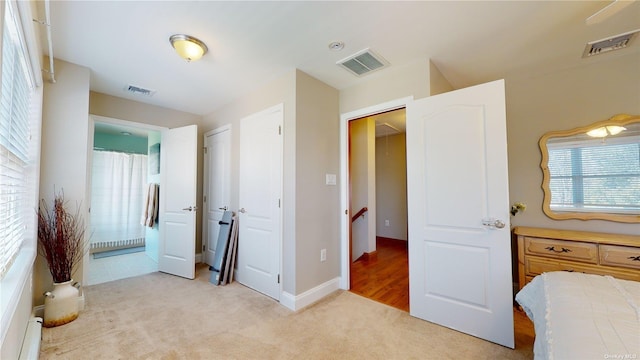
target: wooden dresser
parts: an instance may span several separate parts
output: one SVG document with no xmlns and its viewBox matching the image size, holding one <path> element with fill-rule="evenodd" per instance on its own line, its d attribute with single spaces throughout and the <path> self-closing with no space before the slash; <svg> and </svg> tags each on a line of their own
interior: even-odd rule
<svg viewBox="0 0 640 360">
<path fill-rule="evenodd" d="M 587 232 L 524 227 L 517 227 L 513 230 L 517 237 L 519 287 L 521 288 L 536 276 L 544 272 L 557 271 L 571 271 L 604 275 L 610 275 L 617 278 L 640 281 L 640 236 Z"/>
</svg>

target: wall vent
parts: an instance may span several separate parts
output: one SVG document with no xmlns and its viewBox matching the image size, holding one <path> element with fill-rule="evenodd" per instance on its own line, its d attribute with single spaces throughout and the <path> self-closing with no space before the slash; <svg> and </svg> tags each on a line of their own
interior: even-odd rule
<svg viewBox="0 0 640 360">
<path fill-rule="evenodd" d="M 129 85 L 124 89 L 128 92 L 135 95 L 140 95 L 149 97 L 153 96 L 156 92 L 155 90 L 152 90 L 140 87 L 133 85 Z"/>
<path fill-rule="evenodd" d="M 583 58 L 585 58 L 596 55 L 616 50 L 622 49 L 628 46 L 637 33 L 640 32 L 640 29 L 613 36 L 605 39 L 594 41 L 587 43 L 583 53 Z"/>
<path fill-rule="evenodd" d="M 370 49 L 365 49 L 361 51 L 337 62 L 338 65 L 344 68 L 353 74 L 359 77 L 381 69 L 389 65 L 389 64 L 385 59 L 371 51 Z"/>
</svg>

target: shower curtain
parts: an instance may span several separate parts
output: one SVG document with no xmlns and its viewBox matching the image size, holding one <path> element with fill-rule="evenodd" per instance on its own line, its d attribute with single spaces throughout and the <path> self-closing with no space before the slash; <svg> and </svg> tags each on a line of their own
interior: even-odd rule
<svg viewBox="0 0 640 360">
<path fill-rule="evenodd" d="M 147 175 L 147 155 L 121 153 L 108 151 L 93 150 L 91 210 L 91 253 L 140 246 L 144 246 L 145 230 L 144 226 L 140 224 L 140 215 L 142 211 Z"/>
</svg>

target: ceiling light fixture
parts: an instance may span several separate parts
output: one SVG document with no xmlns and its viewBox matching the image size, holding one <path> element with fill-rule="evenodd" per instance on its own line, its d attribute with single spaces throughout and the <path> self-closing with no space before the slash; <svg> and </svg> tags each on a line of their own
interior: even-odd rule
<svg viewBox="0 0 640 360">
<path fill-rule="evenodd" d="M 625 130 L 626 130 L 626 128 L 621 126 L 602 126 L 604 127 L 597 128 L 590 131 L 586 133 L 588 136 L 601 138 L 610 135 L 616 135 Z"/>
<path fill-rule="evenodd" d="M 189 62 L 191 61 L 195 61 L 201 58 L 208 50 L 207 46 L 200 40 L 191 36 L 183 34 L 174 34 L 169 39 L 173 47 L 178 54 L 180 56 Z"/>
</svg>

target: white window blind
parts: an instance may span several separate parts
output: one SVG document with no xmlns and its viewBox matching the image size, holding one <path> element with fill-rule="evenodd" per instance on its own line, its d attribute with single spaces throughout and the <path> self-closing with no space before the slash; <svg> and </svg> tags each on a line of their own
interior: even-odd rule
<svg viewBox="0 0 640 360">
<path fill-rule="evenodd" d="M 558 211 L 604 211 L 612 213 L 640 214 L 640 139 L 636 137 L 629 137 L 622 141 L 600 140 L 559 148 L 549 148 L 549 157 L 550 187 L 552 195 L 550 207 Z"/>
<path fill-rule="evenodd" d="M 29 164 L 30 132 L 30 107 L 33 90 L 33 84 L 28 68 L 22 39 L 18 30 L 16 15 L 13 11 L 12 7 L 7 5 L 5 9 L 3 30 L 0 102 L 0 280 L 7 272 L 16 256 L 25 237 L 25 218 L 31 218 L 24 211 L 35 211 L 28 208 L 27 194 L 28 190 L 27 168 Z"/>
</svg>

